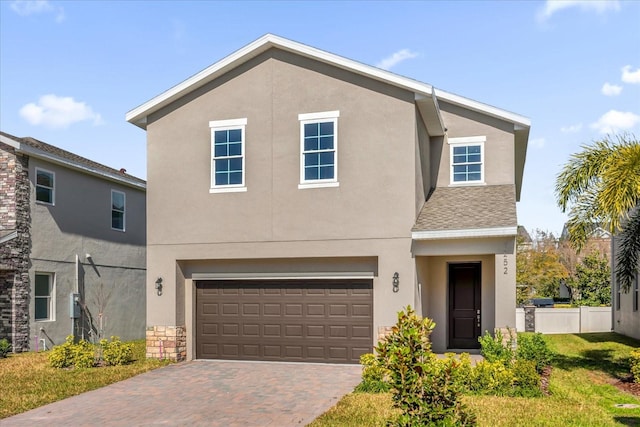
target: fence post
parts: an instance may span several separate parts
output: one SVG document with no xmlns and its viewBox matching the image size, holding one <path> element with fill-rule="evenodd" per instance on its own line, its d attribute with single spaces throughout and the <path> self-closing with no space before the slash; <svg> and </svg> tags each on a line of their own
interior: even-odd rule
<svg viewBox="0 0 640 427">
<path fill-rule="evenodd" d="M 525 307 L 524 305 L 525 321 L 525 332 L 535 332 L 535 309 L 536 307 L 532 305 L 526 305 Z"/>
</svg>

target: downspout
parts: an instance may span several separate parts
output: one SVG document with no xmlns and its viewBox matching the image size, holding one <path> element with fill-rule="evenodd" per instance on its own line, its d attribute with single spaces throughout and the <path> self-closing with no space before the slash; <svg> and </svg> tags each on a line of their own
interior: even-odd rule
<svg viewBox="0 0 640 427">
<path fill-rule="evenodd" d="M 79 293 L 79 257 L 76 253 L 75 256 L 75 293 Z M 71 318 L 71 333 L 75 338 L 74 329 L 75 323 L 75 319 L 72 315 Z M 72 304 L 72 302 L 69 303 Z"/>
</svg>

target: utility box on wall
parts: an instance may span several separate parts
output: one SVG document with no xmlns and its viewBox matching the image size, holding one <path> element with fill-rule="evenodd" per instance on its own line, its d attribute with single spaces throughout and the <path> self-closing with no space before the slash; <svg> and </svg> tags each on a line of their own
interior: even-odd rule
<svg viewBox="0 0 640 427">
<path fill-rule="evenodd" d="M 80 294 L 78 293 L 70 293 L 69 298 L 69 312 L 70 318 L 71 318 L 75 319 L 80 318 Z"/>
</svg>

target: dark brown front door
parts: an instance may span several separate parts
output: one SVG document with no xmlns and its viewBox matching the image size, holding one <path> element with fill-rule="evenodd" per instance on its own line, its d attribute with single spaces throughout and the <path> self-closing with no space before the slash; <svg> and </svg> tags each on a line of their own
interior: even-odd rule
<svg viewBox="0 0 640 427">
<path fill-rule="evenodd" d="M 207 359 L 294 361 L 333 363 L 359 363 L 360 355 L 371 352 L 373 344 L 373 293 L 371 280 L 226 280 L 200 281 L 196 283 L 196 358 Z"/>
<path fill-rule="evenodd" d="M 456 349 L 462 349 L 479 348 L 478 338 L 481 334 L 480 325 L 480 316 L 481 300 L 480 296 L 481 286 L 481 263 L 464 263 L 462 264 L 449 264 L 449 348 Z"/>
</svg>

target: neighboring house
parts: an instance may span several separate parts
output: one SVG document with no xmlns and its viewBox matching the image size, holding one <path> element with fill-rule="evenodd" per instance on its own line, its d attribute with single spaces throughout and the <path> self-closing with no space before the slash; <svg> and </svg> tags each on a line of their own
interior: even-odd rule
<svg viewBox="0 0 640 427">
<path fill-rule="evenodd" d="M 19 138 L 0 131 L 0 339 L 5 338 L 12 342 L 15 351 L 48 348 L 63 341 L 71 333 L 80 338 L 95 339 L 101 334 L 106 337 L 117 335 L 124 339 L 142 338 L 145 329 L 146 225 L 145 181 L 31 138 Z"/>
<path fill-rule="evenodd" d="M 619 250 L 620 238 L 614 234 L 611 257 L 612 273 L 612 318 L 613 330 L 618 333 L 640 340 L 640 280 L 638 271 L 640 271 L 640 263 L 635 278 L 627 292 L 623 291 L 618 284 L 615 272 L 616 258 Z"/>
<path fill-rule="evenodd" d="M 476 348 L 482 331 L 515 326 L 515 280 L 516 202 L 519 198 L 530 124 L 527 118 L 438 89 L 432 86 L 273 35 L 266 35 L 126 114 L 127 120 L 148 132 L 148 213 L 147 346 L 148 356 L 353 363 L 397 322 L 397 312 L 409 305 L 438 324 L 431 336 L 435 352 Z"/>
<path fill-rule="evenodd" d="M 533 243 L 532 239 L 530 235 L 524 226 L 518 225 L 517 230 L 517 244 L 519 250 L 529 250 L 533 248 Z"/>
</svg>

